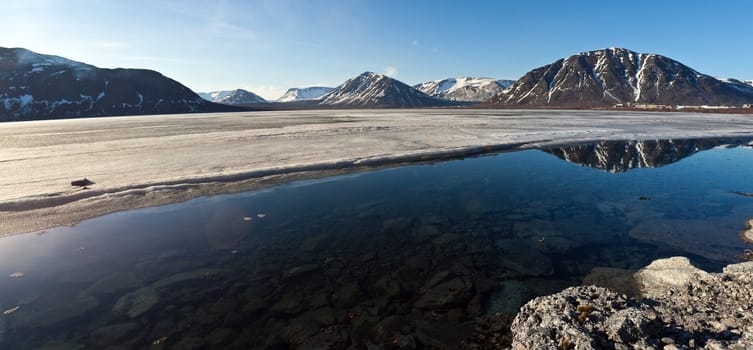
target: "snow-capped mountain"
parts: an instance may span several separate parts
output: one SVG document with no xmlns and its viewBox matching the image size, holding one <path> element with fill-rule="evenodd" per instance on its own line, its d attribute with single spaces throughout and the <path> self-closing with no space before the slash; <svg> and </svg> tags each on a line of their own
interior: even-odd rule
<svg viewBox="0 0 753 350">
<path fill-rule="evenodd" d="M 670 164 L 704 150 L 719 147 L 751 146 L 753 139 L 749 138 L 725 138 L 721 139 L 692 139 L 668 140 L 618 141 L 605 141 L 589 144 L 541 149 L 569 162 L 614 173 L 620 173 L 636 168 L 653 168 Z"/>
<path fill-rule="evenodd" d="M 183 85 L 154 71 L 137 69 L 101 69 L 94 66 L 56 56 L 39 54 L 22 48 L 0 48 L 0 121 L 41 119 L 94 116 L 173 113 L 206 112 L 236 110 L 229 107 L 208 102 Z"/>
<path fill-rule="evenodd" d="M 254 104 L 267 103 L 265 99 L 253 93 L 242 89 L 237 89 L 233 90 L 227 90 L 204 93 L 198 93 L 198 95 L 208 101 L 230 105 Z"/>
<path fill-rule="evenodd" d="M 498 94 L 515 82 L 512 80 L 499 80 L 488 78 L 466 77 L 459 77 L 432 81 L 414 85 L 413 87 L 431 96 L 447 100 L 460 101 L 473 101 L 478 102 L 485 101 Z"/>
<path fill-rule="evenodd" d="M 753 80 L 746 80 L 743 82 L 749 85 L 753 86 Z"/>
<path fill-rule="evenodd" d="M 315 100 L 320 98 L 334 89 L 330 87 L 307 87 L 305 88 L 292 88 L 288 89 L 286 93 L 276 100 L 278 102 L 290 102 L 294 101 Z"/>
<path fill-rule="evenodd" d="M 696 71 L 676 61 L 661 55 L 640 53 L 620 48 L 611 48 L 577 54 L 531 71 L 526 74 L 503 93 L 492 99 L 499 104 L 568 107 L 583 107 L 606 106 L 622 103 L 678 105 L 739 105 L 753 102 L 753 87 L 736 80 L 723 81 Z"/>
<path fill-rule="evenodd" d="M 448 105 L 448 102 L 430 96 L 412 87 L 397 80 L 381 74 L 370 72 L 366 72 L 348 80 L 323 96 L 318 104 L 322 105 L 344 107 L 377 107 L 381 108 L 398 107 L 404 108 L 413 107 L 427 107 Z"/>
</svg>

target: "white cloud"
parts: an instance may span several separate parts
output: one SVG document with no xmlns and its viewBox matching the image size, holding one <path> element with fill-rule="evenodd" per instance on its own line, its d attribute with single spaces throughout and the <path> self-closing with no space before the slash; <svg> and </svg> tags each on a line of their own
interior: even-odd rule
<svg viewBox="0 0 753 350">
<path fill-rule="evenodd" d="M 413 40 L 411 43 L 412 46 L 419 46 L 419 41 L 417 40 Z"/>
<path fill-rule="evenodd" d="M 384 68 L 384 74 L 390 77 L 393 77 L 397 75 L 398 71 L 398 69 L 392 66 L 389 66 Z"/>
</svg>

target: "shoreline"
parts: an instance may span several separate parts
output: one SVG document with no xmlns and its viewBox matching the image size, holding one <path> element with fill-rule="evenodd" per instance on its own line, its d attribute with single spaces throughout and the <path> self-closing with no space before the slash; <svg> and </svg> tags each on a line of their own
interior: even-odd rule
<svg viewBox="0 0 753 350">
<path fill-rule="evenodd" d="M 231 113 L 208 115 L 186 115 L 60 120 L 0 124 L 0 172 L 10 175 L 0 181 L 0 237 L 67 225 L 119 211 L 183 202 L 198 197 L 255 190 L 288 182 L 399 166 L 437 162 L 539 147 L 607 140 L 743 137 L 753 134 L 747 117 L 731 118 L 727 115 L 564 111 L 477 110 L 337 110 L 330 111 Z M 84 178 L 94 181 L 89 189 L 71 188 L 70 182 Z"/>
</svg>

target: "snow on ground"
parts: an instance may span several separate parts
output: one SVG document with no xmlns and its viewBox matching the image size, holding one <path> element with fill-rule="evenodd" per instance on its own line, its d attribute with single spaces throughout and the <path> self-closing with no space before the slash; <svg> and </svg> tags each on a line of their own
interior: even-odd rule
<svg viewBox="0 0 753 350">
<path fill-rule="evenodd" d="M 0 224 L 0 235 L 31 231 L 63 224 L 73 224 L 81 220 L 120 210 L 177 202 L 204 195 L 247 190 L 267 186 L 271 183 L 359 170 L 370 167 L 465 156 L 482 152 L 605 139 L 647 139 L 716 136 L 753 135 L 753 116 L 676 113 L 568 111 L 468 110 L 425 109 L 421 110 L 341 110 L 254 112 L 102 118 L 0 123 Z M 95 182 L 87 189 L 74 188 L 69 182 L 85 178 Z"/>
</svg>

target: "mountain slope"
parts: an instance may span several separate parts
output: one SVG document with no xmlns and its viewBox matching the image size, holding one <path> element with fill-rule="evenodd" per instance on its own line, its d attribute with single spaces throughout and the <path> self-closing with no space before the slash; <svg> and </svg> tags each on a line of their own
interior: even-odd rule
<svg viewBox="0 0 753 350">
<path fill-rule="evenodd" d="M 198 95 L 208 101 L 230 105 L 252 104 L 267 103 L 265 99 L 249 91 L 241 89 L 237 89 L 233 90 L 226 90 L 203 93 L 198 93 Z"/>
<path fill-rule="evenodd" d="M 309 100 L 315 100 L 320 98 L 334 89 L 330 87 L 307 87 L 305 88 L 290 88 L 286 93 L 276 100 L 278 102 L 287 102 Z"/>
<path fill-rule="evenodd" d="M 428 107 L 448 105 L 448 102 L 430 96 L 408 85 L 384 75 L 371 72 L 365 72 L 356 77 L 350 79 L 323 96 L 320 101 L 320 105 L 340 107 L 393 108 Z"/>
<path fill-rule="evenodd" d="M 489 78 L 461 77 L 431 81 L 415 85 L 413 87 L 431 96 L 442 99 L 457 101 L 473 101 L 478 102 L 485 101 L 498 94 L 515 82 L 511 80 L 497 80 Z"/>
<path fill-rule="evenodd" d="M 154 71 L 138 69 L 101 69 L 94 66 L 60 57 L 40 54 L 21 48 L 0 48 L 0 121 L 42 119 L 91 116 L 207 112 L 237 110 L 230 107 L 207 102 L 185 86 Z"/>
<path fill-rule="evenodd" d="M 503 93 L 493 98 L 493 102 L 508 105 L 552 106 L 557 107 L 586 107 L 607 106 L 622 103 L 680 105 L 739 105 L 753 102 L 753 87 L 736 80 L 726 82 L 698 72 L 674 60 L 660 55 L 639 53 L 621 48 L 611 48 L 577 54 L 531 71 L 526 74 Z"/>
</svg>

